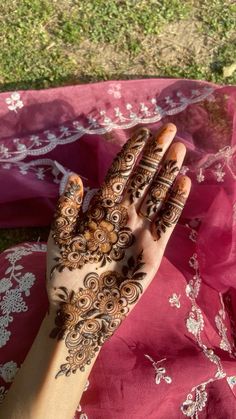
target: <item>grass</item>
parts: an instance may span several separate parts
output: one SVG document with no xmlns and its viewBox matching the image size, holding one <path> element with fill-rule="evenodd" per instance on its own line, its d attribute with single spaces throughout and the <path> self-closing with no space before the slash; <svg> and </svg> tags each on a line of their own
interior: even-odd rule
<svg viewBox="0 0 236 419">
<path fill-rule="evenodd" d="M 235 32 L 236 6 L 235 1 L 207 0 L 120 0 L 7 0 L 0 5 L 0 91 L 35 88 L 42 88 L 77 83 L 113 79 L 122 79 L 146 77 L 182 77 L 206 80 L 224 84 L 236 84 L 236 71 L 225 70 L 233 68 L 236 61 L 236 39 Z M 29 239 L 26 230 L 9 231 L 4 229 L 0 243 L 0 250 L 21 239 Z M 31 238 L 35 231 L 30 231 Z"/>
<path fill-rule="evenodd" d="M 158 1 L 154 0 L 88 0 L 84 2 L 77 0 L 8 0 L 0 4 L 0 90 L 7 90 L 25 88 L 41 88 L 86 81 L 91 81 L 115 78 L 128 78 L 137 76 L 181 76 L 215 81 L 221 83 L 236 83 L 236 73 L 225 79 L 223 75 L 223 68 L 232 64 L 236 61 L 234 44 L 235 40 L 234 29 L 236 13 L 236 2 L 217 0 L 210 1 L 206 0 L 193 1 L 167 0 Z M 163 56 L 163 43 L 174 44 L 170 33 L 175 31 L 178 41 L 172 48 L 171 60 L 169 60 L 169 53 Z M 178 26 L 182 22 L 186 30 L 181 38 L 179 37 Z M 194 21 L 196 28 L 189 38 L 188 30 Z M 198 46 L 201 40 L 197 53 L 193 45 L 188 45 L 193 39 Z M 102 61 L 101 54 L 105 51 L 106 62 Z M 201 63 L 201 55 L 208 57 Z M 135 67 L 134 62 L 143 64 Z"/>
</svg>

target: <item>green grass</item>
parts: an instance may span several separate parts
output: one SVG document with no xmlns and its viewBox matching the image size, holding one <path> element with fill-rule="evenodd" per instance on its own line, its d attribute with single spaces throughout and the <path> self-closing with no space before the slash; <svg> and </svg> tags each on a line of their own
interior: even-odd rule
<svg viewBox="0 0 236 419">
<path fill-rule="evenodd" d="M 116 78 L 124 78 L 135 77 L 135 70 L 133 63 L 137 57 L 142 63 L 142 75 L 139 68 L 139 76 L 181 76 L 206 79 L 223 83 L 234 83 L 236 79 L 235 73 L 228 81 L 223 78 L 223 67 L 236 62 L 235 49 L 231 47 L 234 41 L 234 28 L 236 13 L 236 5 L 230 1 L 214 0 L 210 2 L 208 0 L 194 1 L 166 0 L 162 1 L 150 0 L 89 0 L 85 1 L 75 0 L 7 0 L 0 5 L 0 90 L 9 90 L 23 88 L 41 88 L 79 82 Z M 154 50 L 156 58 L 162 49 L 162 33 L 168 40 L 168 28 L 173 24 L 178 25 L 181 21 L 186 22 L 186 29 L 191 21 L 196 21 L 200 27 L 201 36 L 210 37 L 213 41 L 209 51 L 209 59 L 202 65 L 201 54 L 197 56 L 189 49 L 180 54 L 176 53 L 176 62 L 168 63 L 168 57 L 163 61 L 148 58 L 148 51 Z M 102 51 L 109 50 L 106 63 L 98 61 Z M 117 56 L 116 65 L 112 65 L 114 56 Z M 183 45 L 189 42 L 188 36 L 183 41 Z M 150 43 L 145 42 L 150 38 Z M 123 63 L 125 55 L 125 66 Z M 151 71 L 147 71 L 151 66 Z"/>
<path fill-rule="evenodd" d="M 81 41 L 88 39 L 92 42 L 97 43 L 110 43 L 121 47 L 128 52 L 136 52 L 141 50 L 141 44 L 137 37 L 141 35 L 156 34 L 161 32 L 162 26 L 187 16 L 190 9 L 188 5 L 178 0 L 155 1 L 151 0 L 147 1 L 136 1 L 132 0 L 122 1 L 92 0 L 83 5 L 82 2 L 75 2 L 75 6 L 58 15 L 58 27 L 54 31 L 55 35 L 68 44 L 79 45 Z"/>
<path fill-rule="evenodd" d="M 4 0 L 0 5 L 0 91 L 21 89 L 40 88 L 100 80 L 148 77 L 181 77 L 203 79 L 223 84 L 236 83 L 236 71 L 227 74 L 224 69 L 236 63 L 236 38 L 235 34 L 236 6 L 235 1 L 210 0 L 85 0 Z M 37 239 L 38 230 L 21 230 L 3 230 L 0 239 L 0 249 L 22 240 Z"/>
</svg>

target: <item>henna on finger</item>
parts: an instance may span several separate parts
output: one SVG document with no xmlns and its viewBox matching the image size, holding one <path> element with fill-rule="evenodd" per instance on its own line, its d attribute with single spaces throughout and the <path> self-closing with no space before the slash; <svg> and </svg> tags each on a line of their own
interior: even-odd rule
<svg viewBox="0 0 236 419">
<path fill-rule="evenodd" d="M 103 185 L 99 193 L 95 195 L 87 212 L 81 215 L 79 222 L 75 228 L 78 211 L 74 215 L 74 203 L 70 196 L 76 185 L 72 184 L 68 188 L 69 198 L 64 193 L 63 201 L 63 205 L 59 203 L 58 209 L 56 213 L 55 220 L 52 230 L 55 243 L 59 245 L 60 253 L 55 259 L 56 263 L 51 272 L 51 276 L 55 269 L 62 271 L 66 268 L 70 270 L 77 269 L 81 269 L 86 263 L 96 263 L 101 262 L 101 267 L 113 260 L 121 260 L 124 256 L 125 250 L 133 244 L 135 239 L 130 228 L 127 227 L 128 217 L 128 213 L 127 208 L 119 204 L 124 187 L 135 164 L 141 150 L 150 134 L 149 129 L 142 128 L 137 131 L 125 145 L 115 159 L 106 177 Z M 63 220 L 60 214 L 63 212 Z M 71 210 L 74 216 L 70 215 Z"/>
<path fill-rule="evenodd" d="M 184 177 L 175 187 L 170 193 L 168 200 L 164 204 L 158 214 L 158 218 L 155 222 L 155 228 L 157 240 L 160 240 L 164 234 L 169 230 L 167 229 L 172 229 L 177 223 L 179 219 L 185 204 L 189 191 L 186 187 L 184 181 Z"/>
<path fill-rule="evenodd" d="M 120 201 L 123 192 L 126 184 L 138 158 L 146 142 L 150 135 L 150 131 L 146 128 L 143 127 L 134 133 L 132 137 L 125 143 L 121 150 L 117 155 L 108 171 L 103 184 L 101 188 L 93 198 L 92 202 L 92 206 L 95 204 L 96 207 L 98 203 L 103 207 L 111 207 Z"/>
<path fill-rule="evenodd" d="M 151 183 L 155 174 L 159 167 L 160 162 L 163 157 L 163 155 L 173 139 L 176 132 L 176 127 L 172 124 L 169 123 L 163 127 L 158 133 L 150 138 L 144 148 L 141 160 L 135 169 L 133 174 L 129 182 L 127 189 L 126 196 L 123 202 L 127 202 L 128 204 L 133 203 L 137 206 L 139 205 L 140 199 L 144 196 L 149 184 Z"/>
<path fill-rule="evenodd" d="M 159 163 L 162 157 L 163 147 L 154 136 L 148 143 L 145 148 L 141 159 L 132 176 L 128 189 L 127 194 L 131 203 L 136 203 L 143 194 L 145 189 L 150 183 L 159 165 Z"/>
<path fill-rule="evenodd" d="M 141 210 L 143 214 L 147 214 L 147 215 L 151 220 L 157 212 L 161 207 L 166 198 L 168 192 L 176 176 L 179 171 L 179 167 L 177 165 L 177 160 L 167 160 L 164 165 L 160 171 L 155 177 L 149 191 L 146 201 L 143 206 Z"/>
<path fill-rule="evenodd" d="M 73 175 L 69 177 L 69 178 L 63 195 L 59 198 L 56 209 L 52 225 L 53 237 L 55 241 L 59 246 L 63 246 L 72 237 L 75 232 L 77 223 L 77 217 L 82 203 L 83 195 L 83 185 L 81 180 L 78 175 Z"/>
</svg>

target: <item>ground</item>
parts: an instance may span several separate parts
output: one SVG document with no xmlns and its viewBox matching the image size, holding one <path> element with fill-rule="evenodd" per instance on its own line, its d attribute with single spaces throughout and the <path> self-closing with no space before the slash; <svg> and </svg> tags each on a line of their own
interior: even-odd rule
<svg viewBox="0 0 236 419">
<path fill-rule="evenodd" d="M 47 87 L 104 80 L 152 77 L 183 77 L 208 80 L 222 84 L 236 84 L 236 37 L 235 33 L 236 9 L 236 1 L 208 0 L 159 0 L 37 0 L 5 0 L 0 6 L 0 91 Z M 0 237 L 0 250 L 23 240 L 37 240 L 38 237 L 45 238 L 47 234 L 47 229 L 20 229 L 15 230 L 2 230 Z"/>
</svg>

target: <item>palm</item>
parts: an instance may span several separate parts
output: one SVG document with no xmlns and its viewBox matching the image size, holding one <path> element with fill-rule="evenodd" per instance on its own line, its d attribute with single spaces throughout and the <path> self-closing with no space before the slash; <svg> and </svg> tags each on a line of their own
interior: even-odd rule
<svg viewBox="0 0 236 419">
<path fill-rule="evenodd" d="M 86 213 L 81 213 L 81 205 L 83 197 L 83 187 L 80 178 L 75 175 L 70 178 L 64 194 L 59 201 L 55 219 L 48 243 L 48 256 L 47 287 L 51 306 L 57 309 L 55 324 L 51 337 L 65 340 L 69 355 L 66 363 L 62 365 L 58 375 L 64 374 L 68 375 L 78 369 L 83 370 L 105 340 L 111 336 L 135 305 L 147 287 L 158 269 L 167 241 L 180 214 L 189 190 L 189 184 L 186 177 L 179 180 L 167 200 L 167 194 L 178 172 L 184 156 L 183 145 L 178 145 L 181 151 L 176 158 L 176 148 L 173 158 L 167 156 L 163 166 L 157 174 L 156 172 L 162 157 L 173 137 L 173 126 L 160 134 L 158 138 L 152 137 L 147 141 L 151 133 L 143 128 L 127 142 L 114 161 L 101 189 L 92 200 Z M 143 148 L 144 152 L 137 166 L 136 163 Z M 163 146 L 163 137 L 168 140 Z"/>
</svg>

